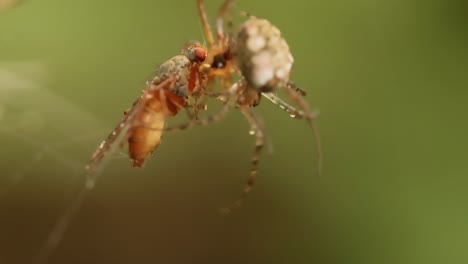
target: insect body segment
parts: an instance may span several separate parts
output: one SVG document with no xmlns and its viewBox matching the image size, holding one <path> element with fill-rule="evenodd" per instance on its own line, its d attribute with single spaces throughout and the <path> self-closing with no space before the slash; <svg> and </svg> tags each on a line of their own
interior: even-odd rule
<svg viewBox="0 0 468 264">
<path fill-rule="evenodd" d="M 142 167 L 146 159 L 160 143 L 163 131 L 167 117 L 174 116 L 178 112 L 180 107 L 179 104 L 185 104 L 178 95 L 167 89 L 169 86 L 173 86 L 176 81 L 174 76 L 172 79 L 167 79 L 168 82 L 164 82 L 162 86 L 152 86 L 155 84 L 150 84 L 150 92 L 145 96 L 143 105 L 135 115 L 128 131 L 127 137 L 130 158 L 133 160 L 133 167 Z"/>
</svg>

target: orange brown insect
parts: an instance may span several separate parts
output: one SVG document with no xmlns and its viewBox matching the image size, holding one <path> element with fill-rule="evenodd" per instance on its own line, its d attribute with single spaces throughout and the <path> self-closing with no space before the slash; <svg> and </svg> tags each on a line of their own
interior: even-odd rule
<svg viewBox="0 0 468 264">
<path fill-rule="evenodd" d="M 166 119 L 177 114 L 181 108 L 190 108 L 189 102 L 190 96 L 200 90 L 205 78 L 199 71 L 200 64 L 206 59 L 206 48 L 200 45 L 192 45 L 183 49 L 182 54 L 173 57 L 161 65 L 157 76 L 151 81 L 147 83 L 147 86 L 143 93 L 135 102 L 130 110 L 125 112 L 125 117 L 115 128 L 100 145 L 93 155 L 86 167 L 91 172 L 95 171 L 121 133 L 125 132 L 125 138 L 128 144 L 129 155 L 133 162 L 133 167 L 141 167 L 154 150 L 160 143 Z"/>
</svg>

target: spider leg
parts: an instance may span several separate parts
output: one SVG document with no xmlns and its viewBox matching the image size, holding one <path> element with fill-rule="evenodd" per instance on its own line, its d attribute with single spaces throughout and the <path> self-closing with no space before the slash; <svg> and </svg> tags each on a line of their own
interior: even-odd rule
<svg viewBox="0 0 468 264">
<path fill-rule="evenodd" d="M 304 119 L 305 115 L 303 111 L 298 110 L 284 101 L 274 93 L 262 93 L 263 96 L 269 100 L 274 104 L 280 108 L 288 113 L 291 117 L 299 119 Z M 314 118 L 316 118 L 316 114 L 312 113 L 314 116 Z"/>
<path fill-rule="evenodd" d="M 232 85 L 229 89 L 223 92 L 224 98 L 219 100 L 223 101 L 223 105 L 221 109 L 217 112 L 212 115 L 206 117 L 201 119 L 192 119 L 185 123 L 173 126 L 166 127 L 161 129 L 147 126 L 138 122 L 135 122 L 134 126 L 142 126 L 149 130 L 166 131 L 178 131 L 185 130 L 191 128 L 195 126 L 204 126 L 214 122 L 218 121 L 224 117 L 227 113 L 230 108 L 234 105 L 237 99 L 237 94 L 238 90 L 243 88 L 244 82 L 242 81 L 238 81 Z"/>
<path fill-rule="evenodd" d="M 229 95 L 229 91 L 223 91 L 221 92 L 205 92 L 205 95 L 209 97 L 215 98 L 223 102 L 225 102 L 227 101 L 230 94 Z"/>
<path fill-rule="evenodd" d="M 229 206 L 221 209 L 221 213 L 229 213 L 233 210 L 241 206 L 246 197 L 252 190 L 257 174 L 258 170 L 259 160 L 265 141 L 264 129 L 263 128 L 260 120 L 250 108 L 242 107 L 241 106 L 240 110 L 250 124 L 251 126 L 251 130 L 254 134 L 256 138 L 255 142 L 255 146 L 251 162 L 251 167 L 249 176 L 245 187 L 242 193 L 238 199 L 233 203 Z"/>
<path fill-rule="evenodd" d="M 211 27 L 207 16 L 206 11 L 203 4 L 203 0 L 197 0 L 197 6 L 201 22 L 205 37 L 206 37 L 210 48 L 213 47 L 214 43 L 214 38 L 212 34 Z"/>
<path fill-rule="evenodd" d="M 198 114 L 199 110 L 207 110 L 206 100 L 206 96 L 203 96 L 200 101 L 198 98 L 194 99 L 194 101 L 192 105 L 187 105 L 190 107 L 186 107 L 185 110 L 187 115 L 189 119 L 198 119 Z"/>
<path fill-rule="evenodd" d="M 197 117 L 195 111 L 193 114 L 190 108 L 185 108 L 185 111 L 189 119 L 196 119 Z"/>
<path fill-rule="evenodd" d="M 240 15 L 248 18 L 260 18 L 247 11 L 241 10 L 240 13 Z"/>
<path fill-rule="evenodd" d="M 295 83 L 289 80 L 287 84 L 287 86 L 294 90 L 302 96 L 306 96 L 306 91 L 297 86 Z"/>
<path fill-rule="evenodd" d="M 198 114 L 199 110 L 207 110 L 206 99 L 207 97 L 203 95 L 202 95 L 200 100 L 200 97 L 196 97 L 194 100 L 194 106 L 193 104 L 194 112 L 194 118 L 197 119 L 198 119 Z"/>
<path fill-rule="evenodd" d="M 218 41 L 221 43 L 223 41 L 225 37 L 224 32 L 224 22 L 223 18 L 227 16 L 228 12 L 231 8 L 234 1 L 232 0 L 225 0 L 223 4 L 221 6 L 218 11 L 216 22 L 217 30 Z M 229 18 L 227 23 L 231 32 L 232 26 L 232 22 Z"/>
<path fill-rule="evenodd" d="M 167 131 L 176 131 L 185 130 L 191 128 L 195 126 L 204 126 L 214 122 L 218 121 L 224 117 L 227 113 L 229 109 L 233 106 L 237 98 L 236 93 L 243 83 L 244 82 L 235 82 L 227 91 L 227 97 L 223 104 L 222 108 L 217 112 L 207 117 L 200 119 L 193 119 L 183 124 L 167 127 L 162 130 Z M 153 129 L 152 127 L 147 129 Z"/>
<path fill-rule="evenodd" d="M 193 103 L 192 107 L 193 111 L 192 116 L 190 119 L 194 119 L 192 118 L 198 119 L 198 114 L 199 110 L 207 110 L 206 100 L 207 98 L 205 94 L 204 93 L 205 90 L 203 86 L 201 86 L 201 87 L 197 94 L 192 94 L 193 99 Z"/>
<path fill-rule="evenodd" d="M 283 87 L 289 96 L 297 105 L 301 110 L 300 112 L 302 117 L 308 122 L 312 130 L 314 140 L 316 147 L 317 171 L 318 176 L 321 176 L 322 166 L 322 154 L 320 137 L 318 128 L 316 124 L 317 114 L 310 110 L 307 102 L 300 95 L 294 87 L 294 86 L 289 85 L 290 81 L 287 85 Z M 277 96 L 276 101 L 272 101 L 272 100 L 265 95 L 266 98 L 270 99 L 273 103 L 277 104 L 281 108 L 286 107 L 287 104 L 278 104 L 283 100 L 279 101 Z"/>
<path fill-rule="evenodd" d="M 192 119 L 185 123 L 173 126 L 166 127 L 162 129 L 147 126 L 142 124 L 136 123 L 135 126 L 143 126 L 149 130 L 156 130 L 160 131 L 161 130 L 169 132 L 170 131 L 178 131 L 185 130 L 191 128 L 195 126 L 204 126 L 214 122 L 216 122 L 223 118 L 227 113 L 231 107 L 235 104 L 237 98 L 236 93 L 239 88 L 243 86 L 243 82 L 235 82 L 229 89 L 223 93 L 223 99 L 219 99 L 224 102 L 222 108 L 217 112 L 212 115 L 206 117 L 201 119 L 196 119 L 192 118 Z"/>
</svg>

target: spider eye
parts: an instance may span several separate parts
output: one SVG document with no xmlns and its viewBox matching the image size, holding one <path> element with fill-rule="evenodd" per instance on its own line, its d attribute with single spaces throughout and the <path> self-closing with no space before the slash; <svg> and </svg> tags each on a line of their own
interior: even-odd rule
<svg viewBox="0 0 468 264">
<path fill-rule="evenodd" d="M 216 69 L 224 68 L 226 63 L 226 59 L 224 58 L 223 54 L 219 54 L 215 56 L 214 56 L 212 65 L 210 66 L 213 68 L 218 68 Z"/>
</svg>

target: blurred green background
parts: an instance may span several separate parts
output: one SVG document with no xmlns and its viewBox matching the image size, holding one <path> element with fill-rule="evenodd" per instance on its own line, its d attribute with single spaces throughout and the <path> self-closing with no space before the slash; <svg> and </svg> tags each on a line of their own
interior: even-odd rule
<svg viewBox="0 0 468 264">
<path fill-rule="evenodd" d="M 108 162 L 97 186 L 74 217 L 57 249 L 50 256 L 49 263 L 451 263 L 466 263 L 468 259 L 467 139 L 468 88 L 468 2 L 463 0 L 445 1 L 400 1 L 366 0 L 298 1 L 238 0 L 234 12 L 245 10 L 270 20 L 281 29 L 295 57 L 292 79 L 308 92 L 307 101 L 321 113 L 319 123 L 324 153 L 324 176 L 316 178 L 313 141 L 305 122 L 294 120 L 265 100 L 256 110 L 263 117 L 272 149 L 263 154 L 255 188 L 243 207 L 228 216 L 218 215 L 218 209 L 236 199 L 246 181 L 254 138 L 248 135 L 249 126 L 235 109 L 222 122 L 181 132 L 165 134 L 163 143 L 142 169 L 132 169 L 123 149 Z M 114 127 L 161 63 L 176 54 L 186 41 L 194 39 L 203 41 L 194 1 L 96 1 L 28 0 L 0 14 L 0 263 L 32 263 L 55 224 L 84 182 L 84 165 L 100 142 Z M 220 1 L 207 0 L 206 5 L 212 22 Z M 186 118 L 182 113 L 172 124 L 183 122 Z M 210 107 L 214 111 L 220 105 L 214 102 Z"/>
</svg>

